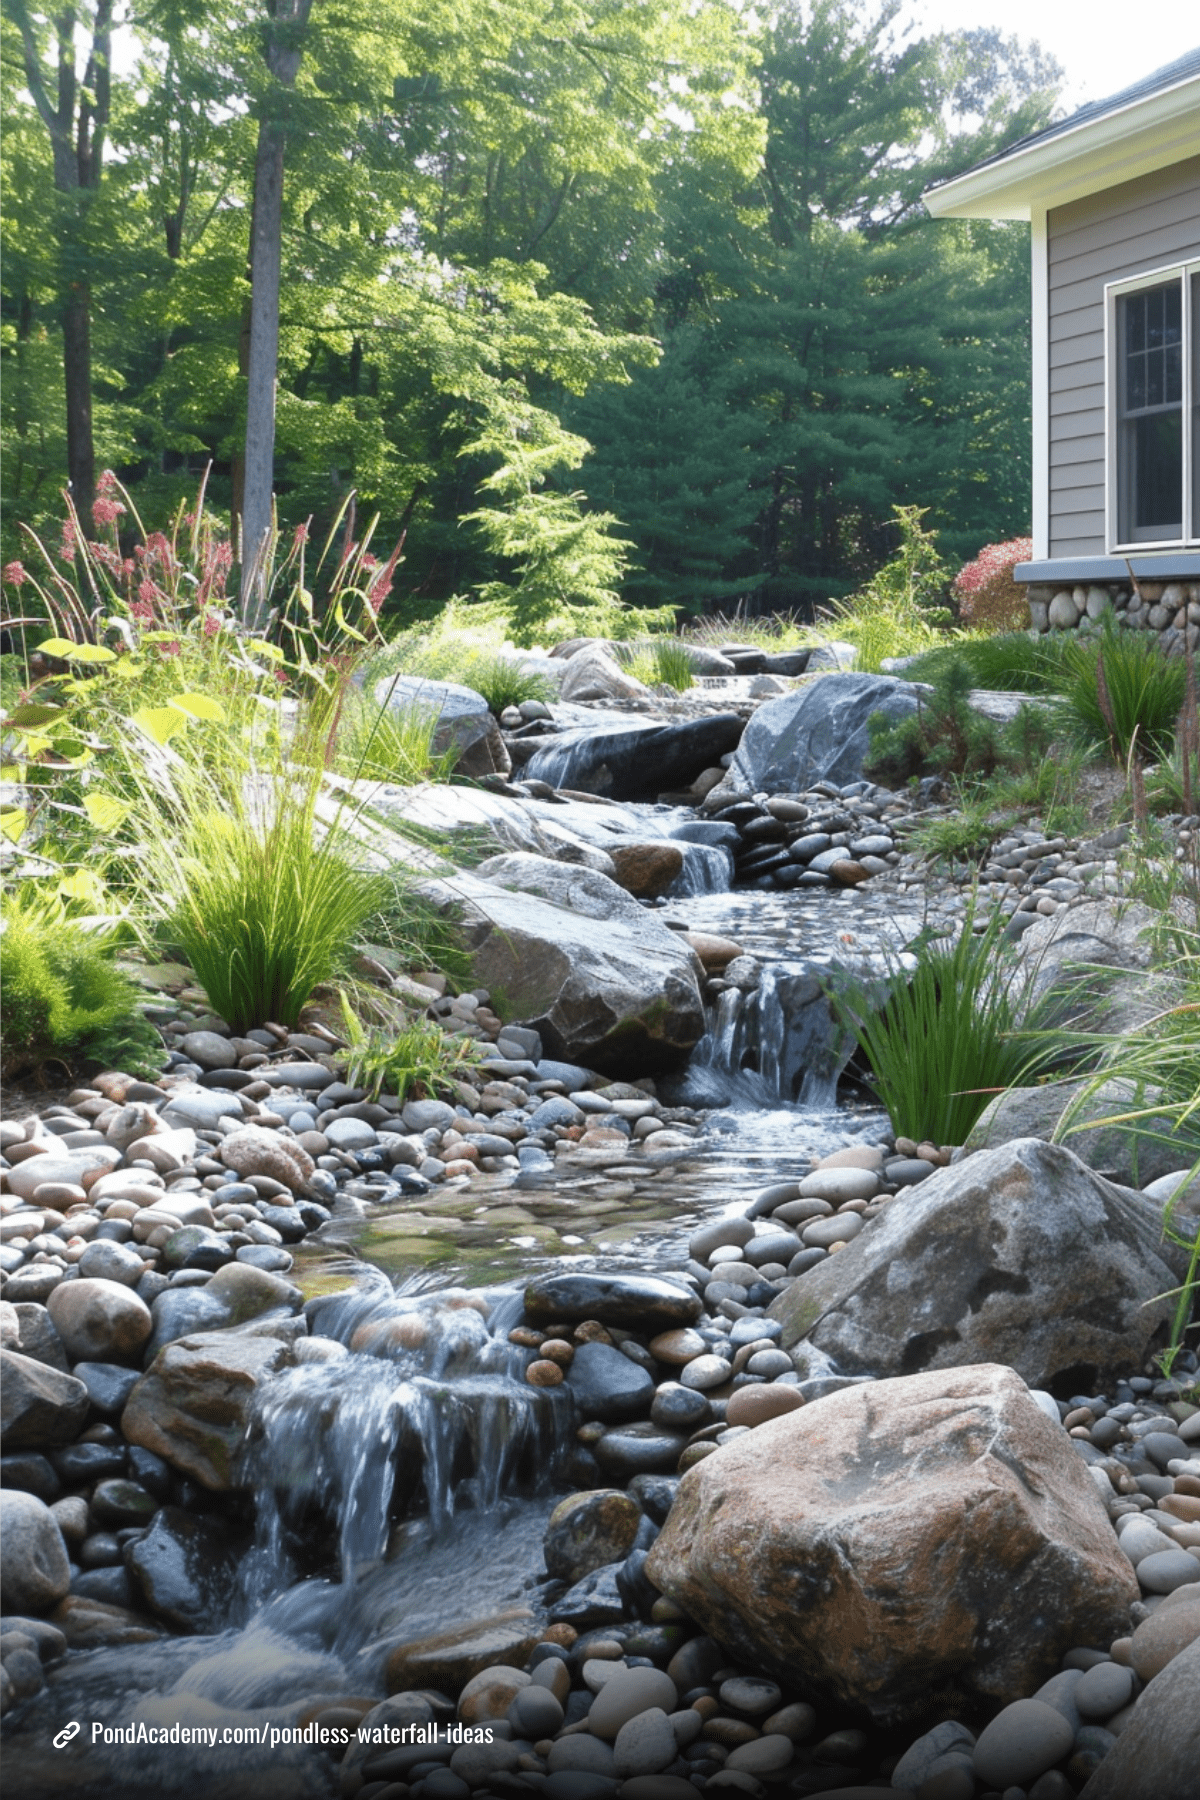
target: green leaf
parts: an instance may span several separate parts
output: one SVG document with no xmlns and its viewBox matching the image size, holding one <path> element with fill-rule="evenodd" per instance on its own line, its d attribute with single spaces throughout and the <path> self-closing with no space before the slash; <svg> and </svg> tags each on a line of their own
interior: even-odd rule
<svg viewBox="0 0 1200 1800">
<path fill-rule="evenodd" d="M 160 745 L 164 745 L 187 726 L 187 715 L 168 705 L 167 707 L 143 707 L 132 715 L 133 722 L 154 741 Z"/>
<path fill-rule="evenodd" d="M 96 906 L 102 903 L 104 895 L 103 885 L 93 873 L 87 870 L 79 870 L 60 881 L 58 891 L 61 897 L 68 900 L 79 900 Z"/>
<path fill-rule="evenodd" d="M 281 663 L 286 660 L 285 654 L 278 646 L 265 640 L 250 639 L 245 641 L 243 647 L 248 654 L 264 657 L 270 661 Z"/>
<path fill-rule="evenodd" d="M 28 823 L 28 815 L 25 808 L 7 808 L 0 811 L 0 834 L 14 843 L 19 840 Z"/>
<path fill-rule="evenodd" d="M 111 831 L 118 828 L 128 816 L 131 810 L 130 805 L 105 794 L 87 794 L 83 800 L 84 809 L 90 821 L 101 831 Z"/>
<path fill-rule="evenodd" d="M 200 720 L 224 723 L 226 719 L 225 710 L 217 700 L 205 694 L 196 691 L 171 696 L 167 703 L 169 707 L 176 709 L 189 717 Z"/>
<path fill-rule="evenodd" d="M 7 716 L 5 723 L 16 730 L 30 730 L 44 725 L 64 715 L 64 709 L 58 706 L 42 703 L 27 703 L 17 707 Z"/>
<path fill-rule="evenodd" d="M 116 656 L 114 652 L 103 646 L 88 644 L 76 644 L 70 640 L 58 638 L 49 638 L 36 647 L 40 653 L 65 660 L 89 663 L 106 663 L 116 661 Z"/>
</svg>

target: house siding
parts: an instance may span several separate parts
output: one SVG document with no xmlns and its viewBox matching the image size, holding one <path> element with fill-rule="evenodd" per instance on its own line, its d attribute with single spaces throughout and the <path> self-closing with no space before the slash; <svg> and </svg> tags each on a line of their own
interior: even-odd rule
<svg viewBox="0 0 1200 1800">
<path fill-rule="evenodd" d="M 1047 214 L 1047 271 L 1049 351 L 1049 556 L 1054 557 L 1104 556 L 1109 547 L 1105 541 L 1104 338 L 1104 287 L 1107 282 L 1132 277 L 1172 262 L 1200 258 L 1200 160 L 1200 155 L 1052 210 Z"/>
</svg>

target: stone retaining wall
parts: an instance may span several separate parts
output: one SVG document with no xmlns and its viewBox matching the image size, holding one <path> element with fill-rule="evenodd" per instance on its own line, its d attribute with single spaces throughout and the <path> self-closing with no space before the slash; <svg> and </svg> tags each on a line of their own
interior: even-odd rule
<svg viewBox="0 0 1200 1800">
<path fill-rule="evenodd" d="M 1040 632 L 1098 629 L 1104 616 L 1111 611 L 1127 626 L 1159 632 L 1164 650 L 1169 654 L 1183 654 L 1185 640 L 1200 649 L 1200 582 L 1139 580 L 1136 593 L 1128 581 L 1070 585 L 1030 583 L 1026 590 L 1032 626 Z"/>
</svg>

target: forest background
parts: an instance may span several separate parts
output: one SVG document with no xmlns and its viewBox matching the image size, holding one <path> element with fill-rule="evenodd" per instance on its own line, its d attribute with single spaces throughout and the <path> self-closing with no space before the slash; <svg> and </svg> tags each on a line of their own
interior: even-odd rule
<svg viewBox="0 0 1200 1800">
<path fill-rule="evenodd" d="M 899 1 L 789 0 L 764 12 L 723 0 L 346 0 L 87 0 L 3 0 L 2 557 L 24 554 L 23 525 L 46 531 L 69 475 L 80 515 L 90 526 L 99 470 L 116 470 L 149 527 L 165 521 L 210 465 L 206 504 L 236 522 L 245 504 L 252 233 L 259 272 L 279 258 L 279 335 L 273 475 L 281 531 L 326 532 L 351 494 L 405 556 L 387 611 L 403 623 L 435 612 L 452 596 L 491 598 L 542 556 L 573 567 L 580 594 L 612 584 L 637 605 L 810 614 L 814 605 L 858 587 L 895 548 L 894 507 L 917 504 L 959 558 L 1027 530 L 1030 480 L 1028 227 L 930 220 L 919 194 L 1049 121 L 1061 71 L 1035 47 L 982 30 L 915 38 L 898 28 Z M 275 225 L 262 199 L 264 167 L 282 180 Z"/>
</svg>

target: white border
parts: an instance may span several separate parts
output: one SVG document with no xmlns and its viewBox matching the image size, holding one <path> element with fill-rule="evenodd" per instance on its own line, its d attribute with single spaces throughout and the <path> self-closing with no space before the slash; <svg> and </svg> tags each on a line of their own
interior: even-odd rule
<svg viewBox="0 0 1200 1800">
<path fill-rule="evenodd" d="M 1031 218 L 1031 333 L 1032 379 L 1031 407 L 1032 449 L 1031 463 L 1033 560 L 1047 559 L 1049 552 L 1050 530 L 1050 379 L 1048 239 L 1047 209 L 1034 207 Z"/>
<path fill-rule="evenodd" d="M 1183 548 L 1200 543 L 1200 518 L 1192 518 L 1192 415 L 1197 377 L 1195 365 L 1200 355 L 1200 319 L 1192 316 L 1192 275 L 1200 271 L 1200 260 L 1174 262 L 1110 282 L 1104 285 L 1104 350 L 1105 540 L 1108 554 L 1133 554 Z M 1116 302 L 1122 295 L 1160 284 L 1175 276 L 1182 283 L 1183 361 L 1181 397 L 1183 535 L 1178 538 L 1121 543 L 1117 537 L 1119 507 L 1116 430 L 1118 405 Z"/>
</svg>

